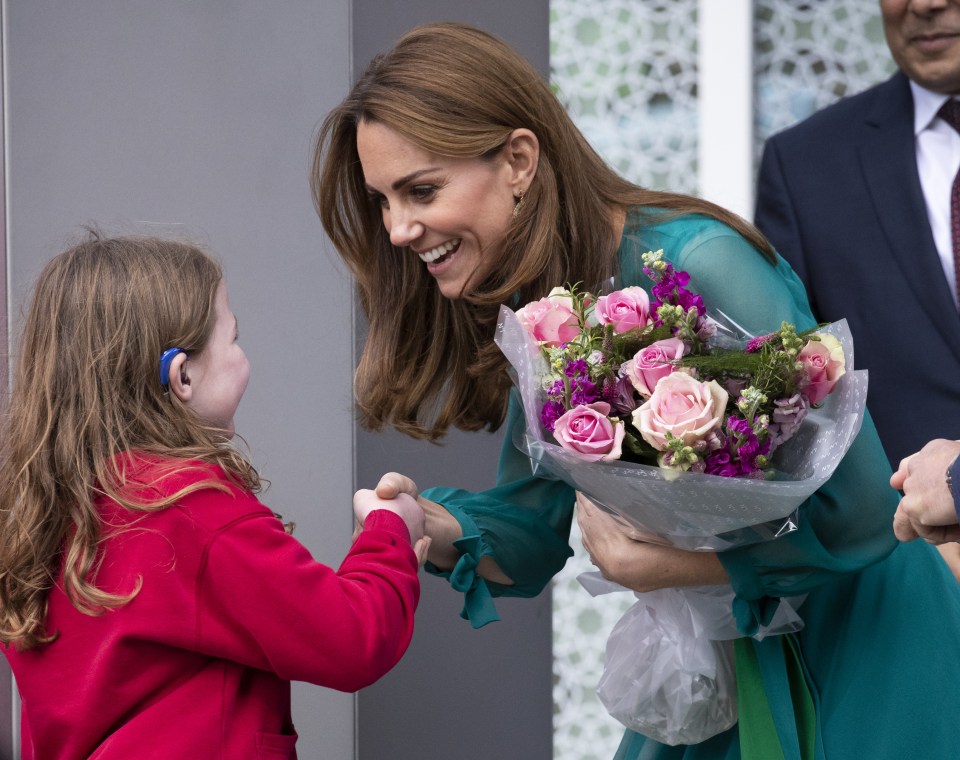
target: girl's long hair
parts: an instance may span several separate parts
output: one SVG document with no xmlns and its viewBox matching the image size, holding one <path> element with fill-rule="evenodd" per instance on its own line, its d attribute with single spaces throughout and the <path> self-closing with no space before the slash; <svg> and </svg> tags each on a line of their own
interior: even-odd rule
<svg viewBox="0 0 960 760">
<path fill-rule="evenodd" d="M 94 615 L 131 599 L 97 588 L 96 575 L 104 526 L 94 502 L 98 496 L 107 495 L 131 510 L 146 511 L 165 507 L 188 491 L 217 485 L 210 479 L 158 501 L 144 498 L 145 488 L 128 479 L 129 452 L 143 452 L 171 473 L 203 462 L 218 466 L 237 484 L 256 492 L 261 484 L 256 472 L 222 432 L 207 427 L 160 384 L 159 359 L 163 350 L 177 346 L 190 354 L 204 350 L 214 323 L 214 299 L 223 273 L 217 261 L 191 244 L 146 237 L 105 238 L 91 231 L 87 239 L 54 259 L 41 272 L 24 321 L 9 404 L 0 439 L 0 641 L 26 649 L 54 638 L 44 627 L 50 590 L 62 567 L 65 592 L 77 608 Z"/>
<path fill-rule="evenodd" d="M 768 257 L 773 257 L 771 246 L 756 229 L 732 213 L 695 197 L 647 190 L 620 178 L 591 148 L 535 69 L 502 41 L 482 31 L 461 24 L 441 23 L 417 27 L 402 37 L 390 51 L 373 59 L 346 99 L 327 116 L 317 135 L 311 181 L 315 205 L 327 234 L 356 279 L 360 301 L 370 326 L 354 382 L 361 423 L 375 430 L 389 423 L 409 435 L 436 440 L 452 425 L 465 429 L 497 428 L 504 418 L 509 386 L 505 359 L 492 341 L 499 305 L 513 299 L 520 304 L 545 296 L 554 286 L 578 282 L 596 288 L 616 267 L 612 212 L 617 208 L 646 207 L 671 214 L 698 213 L 717 218 L 740 232 Z M 392 245 L 381 220 L 380 208 L 368 196 L 356 146 L 357 126 L 363 121 L 382 123 L 425 151 L 441 156 L 486 159 L 502 148 L 513 130 L 526 127 L 536 133 L 540 148 L 538 171 L 501 245 L 486 254 L 497 258 L 490 274 L 459 300 L 447 300 L 417 257 Z"/>
</svg>

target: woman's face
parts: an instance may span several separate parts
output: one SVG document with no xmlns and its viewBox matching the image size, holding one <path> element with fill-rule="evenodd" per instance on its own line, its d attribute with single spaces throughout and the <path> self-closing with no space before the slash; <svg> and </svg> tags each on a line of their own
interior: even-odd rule
<svg viewBox="0 0 960 760">
<path fill-rule="evenodd" d="M 383 223 L 394 246 L 405 249 L 403 255 L 417 256 L 435 279 L 442 294 L 449 299 L 461 298 L 489 273 L 505 233 L 511 222 L 516 193 L 520 190 L 516 171 L 506 149 L 491 160 L 442 157 L 426 152 L 383 124 L 364 120 L 357 129 L 357 148 L 368 193 L 381 208 Z"/>
</svg>

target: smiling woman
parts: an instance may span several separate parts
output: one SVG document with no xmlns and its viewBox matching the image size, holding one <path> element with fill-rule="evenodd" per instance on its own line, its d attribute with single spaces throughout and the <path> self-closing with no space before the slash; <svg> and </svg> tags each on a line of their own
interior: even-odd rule
<svg viewBox="0 0 960 760">
<path fill-rule="evenodd" d="M 354 276 L 371 327 L 355 380 L 360 421 L 376 430 L 389 423 L 408 435 L 435 440 L 452 425 L 467 430 L 499 427 L 505 417 L 509 384 L 504 358 L 492 340 L 500 304 L 514 297 L 525 303 L 538 299 L 558 283 L 579 280 L 594 286 L 614 273 L 616 251 L 627 205 L 707 214 L 736 228 L 762 250 L 770 251 L 762 237 L 736 216 L 716 206 L 687 196 L 649 191 L 628 182 L 609 169 L 583 137 L 535 69 L 520 55 L 485 32 L 455 24 L 433 24 L 410 31 L 391 51 L 373 59 L 346 99 L 326 117 L 318 136 L 312 177 L 314 200 L 324 228 Z M 402 389 L 393 381 L 404 377 Z"/>
</svg>

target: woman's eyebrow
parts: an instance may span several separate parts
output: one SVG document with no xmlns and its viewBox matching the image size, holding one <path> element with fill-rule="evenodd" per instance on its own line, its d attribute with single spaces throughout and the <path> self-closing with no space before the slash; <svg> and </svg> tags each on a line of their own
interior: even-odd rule
<svg viewBox="0 0 960 760">
<path fill-rule="evenodd" d="M 416 179 L 420 176 L 431 172 L 439 170 L 440 167 L 428 167 L 411 173 L 395 181 L 392 185 L 392 190 L 398 190 Z"/>
</svg>

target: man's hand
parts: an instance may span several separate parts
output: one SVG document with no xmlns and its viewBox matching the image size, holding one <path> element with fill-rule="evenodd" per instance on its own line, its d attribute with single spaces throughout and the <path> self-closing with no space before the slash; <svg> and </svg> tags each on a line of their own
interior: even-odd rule
<svg viewBox="0 0 960 760">
<path fill-rule="evenodd" d="M 904 493 L 894 517 L 893 526 L 897 538 L 902 541 L 911 541 L 919 537 L 934 544 L 960 540 L 960 527 L 953 496 L 947 486 L 946 472 L 960 453 L 960 442 L 938 439 L 930 442 L 918 452 L 902 460 L 899 468 L 890 479 L 891 486 Z M 960 488 L 960 482 L 953 487 Z"/>
</svg>

